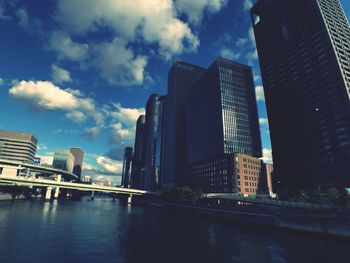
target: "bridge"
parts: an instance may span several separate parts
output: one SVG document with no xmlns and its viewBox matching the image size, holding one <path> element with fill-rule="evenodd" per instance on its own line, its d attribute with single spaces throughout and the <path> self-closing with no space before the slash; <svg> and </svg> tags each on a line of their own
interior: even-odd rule
<svg viewBox="0 0 350 263">
<path fill-rule="evenodd" d="M 36 165 L 19 163 L 5 160 L 0 160 L 0 185 L 27 187 L 39 187 L 47 189 L 45 199 L 50 199 L 52 190 L 55 189 L 54 196 L 56 198 L 58 197 L 60 189 L 76 190 L 81 191 L 87 191 L 92 192 L 92 198 L 95 191 L 107 193 L 125 194 L 130 197 L 134 195 L 152 195 L 156 193 L 147 191 L 142 190 L 116 187 L 105 186 L 94 184 L 86 184 L 72 181 L 78 179 L 76 176 L 65 171 L 59 170 L 53 168 Z M 71 181 L 64 181 L 64 179 L 74 179 Z"/>
</svg>

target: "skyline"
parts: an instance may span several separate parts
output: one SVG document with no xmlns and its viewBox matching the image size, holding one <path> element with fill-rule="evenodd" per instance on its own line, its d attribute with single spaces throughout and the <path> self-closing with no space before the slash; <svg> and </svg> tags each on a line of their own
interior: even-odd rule
<svg viewBox="0 0 350 263">
<path fill-rule="evenodd" d="M 3 107 L 0 114 L 3 121 L 0 129 L 13 130 L 33 133 L 39 140 L 38 154 L 45 157 L 56 149 L 75 147 L 81 147 L 86 153 L 83 175 L 88 171 L 103 175 L 121 174 L 124 146 L 133 146 L 136 120 L 142 114 L 149 95 L 154 93 L 165 94 L 167 89 L 167 72 L 174 61 L 178 59 L 206 67 L 219 55 L 252 66 L 255 79 L 263 149 L 266 160 L 271 148 L 268 129 L 254 38 L 252 34 L 249 11 L 252 1 L 202 1 L 203 5 L 184 0 L 179 1 L 175 4 L 171 1 L 150 1 L 146 4 L 140 1 L 141 10 L 134 10 L 130 4 L 121 5 L 130 16 L 119 24 L 122 14 L 117 6 L 123 1 L 116 1 L 113 9 L 111 0 L 97 6 L 95 1 L 77 1 L 73 3 L 67 0 L 53 1 L 43 4 L 38 1 L 30 1 L 31 5 L 22 1 L 13 0 L 8 2 L 0 1 L 0 27 L 4 35 L 0 50 L 0 61 L 7 61 L 0 65 L 0 94 Z M 350 3 L 341 2 L 349 20 Z M 84 12 L 77 14 L 73 13 L 84 3 Z M 43 94 L 44 88 L 53 91 L 51 96 Z M 159 12 L 159 16 L 147 12 L 152 5 L 153 12 Z M 161 8 L 157 9 L 152 4 L 159 4 Z M 39 8 L 49 11 L 39 13 Z"/>
</svg>

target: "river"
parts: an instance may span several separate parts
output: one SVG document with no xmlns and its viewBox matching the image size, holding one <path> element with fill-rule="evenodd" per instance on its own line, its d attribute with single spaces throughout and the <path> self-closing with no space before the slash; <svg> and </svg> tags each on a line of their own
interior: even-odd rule
<svg viewBox="0 0 350 263">
<path fill-rule="evenodd" d="M 216 221 L 193 215 L 183 214 L 157 208 L 125 205 L 107 198 L 96 198 L 93 202 L 84 197 L 81 201 L 57 201 L 46 202 L 42 200 L 24 201 L 17 201 L 13 203 L 0 203 L 0 263 L 15 262 L 67 262 L 71 263 L 106 262 L 160 262 L 164 263 L 211 262 L 215 263 L 228 262 L 237 262 L 258 263 L 273 262 L 280 263 L 325 262 L 346 263 L 350 262 L 350 243 L 342 240 L 327 239 L 282 231 L 274 231 Z"/>
</svg>

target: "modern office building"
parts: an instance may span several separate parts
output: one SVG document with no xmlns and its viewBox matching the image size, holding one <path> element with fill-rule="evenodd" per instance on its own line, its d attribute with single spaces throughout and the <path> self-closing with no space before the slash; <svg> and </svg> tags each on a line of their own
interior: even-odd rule
<svg viewBox="0 0 350 263">
<path fill-rule="evenodd" d="M 262 156 L 261 147 L 261 143 L 256 100 L 251 67 L 244 65 L 222 58 L 218 58 L 212 64 L 205 73 L 196 82 L 190 90 L 188 102 L 187 135 L 188 162 L 190 163 L 227 153 L 240 153 L 259 158 Z"/>
<path fill-rule="evenodd" d="M 146 130 L 145 143 L 146 150 L 145 157 L 145 183 L 143 189 L 150 191 L 155 191 L 157 187 L 157 180 L 159 180 L 156 175 L 156 166 L 157 142 L 158 132 L 162 125 L 159 118 L 162 113 L 162 96 L 157 94 L 152 94 L 149 98 L 146 105 L 146 109 L 145 126 Z"/>
<path fill-rule="evenodd" d="M 156 185 L 157 189 L 161 189 L 163 184 L 164 170 L 165 162 L 164 153 L 165 155 L 166 133 L 165 135 L 166 129 L 166 114 L 167 106 L 166 108 L 167 99 L 167 95 L 160 97 L 159 113 L 158 117 L 157 134 L 156 144 L 155 159 L 155 165 Z"/>
<path fill-rule="evenodd" d="M 131 180 L 130 184 L 132 189 L 140 189 L 141 187 L 142 168 L 144 167 L 145 163 L 145 115 L 140 115 L 137 121 L 136 126 L 135 140 L 134 149 L 134 154 L 132 163 Z"/>
<path fill-rule="evenodd" d="M 261 70 L 270 127 L 274 164 L 274 177 L 281 193 L 285 189 L 297 189 L 308 187 L 312 184 L 333 184 L 350 185 L 350 27 L 339 0 L 259 0 L 253 7 L 251 11 L 253 25 Z"/>
<path fill-rule="evenodd" d="M 177 61 L 172 66 L 168 74 L 168 87 L 166 109 L 165 137 L 164 154 L 164 176 L 162 182 L 163 188 L 167 188 L 186 184 L 186 177 L 185 179 L 187 160 L 186 118 L 187 110 L 188 90 L 198 78 L 205 70 L 205 68 L 193 65 L 185 62 Z"/>
<path fill-rule="evenodd" d="M 268 191 L 270 195 L 273 195 L 273 164 L 269 164 L 268 163 L 264 164 L 266 172 L 266 176 L 267 180 Z"/>
<path fill-rule="evenodd" d="M 71 173 L 73 173 L 74 163 L 74 157 L 72 153 L 68 150 L 67 150 L 59 149 L 61 150 L 57 150 L 54 152 L 53 165 L 52 165 L 54 168 L 70 172 Z"/>
<path fill-rule="evenodd" d="M 187 155 L 189 166 L 193 168 L 193 164 L 204 162 L 209 170 L 217 170 L 216 162 L 217 158 L 228 163 L 232 164 L 234 160 L 229 160 L 232 156 L 226 154 L 244 154 L 250 158 L 256 159 L 262 157 L 260 134 L 258 119 L 256 100 L 251 67 L 244 65 L 222 58 L 217 58 L 207 70 L 195 83 L 191 88 L 188 95 L 187 136 Z M 228 187 L 224 181 L 216 186 L 221 188 L 210 189 L 219 192 L 235 191 L 236 186 L 232 185 Z M 195 188 L 196 186 L 196 175 L 192 174 L 190 168 L 189 178 L 193 178 Z M 248 194 L 244 187 L 241 194 Z M 224 179 L 226 177 L 225 173 L 221 173 Z M 250 195 L 252 190 L 248 186 Z M 232 184 L 237 182 L 232 179 Z M 212 163 L 210 158 L 214 158 Z M 208 189 L 209 185 L 203 189 Z"/>
<path fill-rule="evenodd" d="M 38 140 L 30 133 L 15 132 L 15 131 L 0 130 L 0 159 L 4 159 L 19 162 L 29 163 L 33 163 L 36 154 L 37 144 Z"/>
<path fill-rule="evenodd" d="M 265 184 L 260 182 L 263 178 L 262 161 L 258 158 L 249 156 L 244 154 L 234 153 L 224 153 L 207 159 L 194 162 L 189 165 L 189 174 L 191 174 L 193 178 L 193 187 L 198 188 L 207 193 L 239 193 L 246 197 L 251 196 L 256 196 L 260 191 L 259 187 Z"/>
<path fill-rule="evenodd" d="M 124 150 L 124 155 L 122 173 L 122 179 L 121 183 L 122 187 L 127 188 L 131 187 L 130 186 L 130 185 L 131 165 L 133 157 L 133 148 L 131 147 L 126 147 Z"/>
<path fill-rule="evenodd" d="M 79 179 L 81 178 L 81 174 L 83 162 L 84 156 L 84 150 L 83 152 L 80 148 L 72 147 L 71 146 L 70 151 L 74 158 L 73 170 L 73 174 L 77 175 Z"/>
</svg>

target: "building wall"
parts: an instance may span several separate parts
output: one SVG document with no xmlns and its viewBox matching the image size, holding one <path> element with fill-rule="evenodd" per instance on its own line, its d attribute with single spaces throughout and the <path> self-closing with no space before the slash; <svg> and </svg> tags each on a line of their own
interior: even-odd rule
<svg viewBox="0 0 350 263">
<path fill-rule="evenodd" d="M 193 179 L 192 187 L 200 189 L 207 193 L 240 193 L 245 196 L 256 196 L 260 191 L 259 187 L 261 187 L 260 180 L 263 180 L 262 162 L 259 158 L 237 153 L 232 153 L 228 154 L 224 154 L 189 164 L 188 168 L 189 174 Z"/>
<path fill-rule="evenodd" d="M 28 133 L 24 133 L 16 132 L 12 131 L 0 130 L 0 159 L 4 159 L 13 161 L 29 163 L 33 163 L 35 156 L 37 145 L 37 140 L 32 134 Z"/>
<path fill-rule="evenodd" d="M 251 68 L 247 66 L 222 58 L 217 58 L 208 69 L 195 83 L 190 90 L 188 102 L 187 129 L 187 142 L 188 162 L 193 162 L 219 155 L 226 153 L 242 153 L 257 157 L 261 157 L 261 143 L 256 101 Z"/>
<path fill-rule="evenodd" d="M 186 184 L 186 180 L 187 152 L 186 125 L 187 103 L 187 94 L 189 89 L 197 78 L 203 73 L 205 69 L 185 62 L 177 61 L 172 66 L 168 74 L 168 84 L 166 118 L 166 122 L 164 162 L 164 175 L 163 186 L 164 188 L 182 185 Z"/>
<path fill-rule="evenodd" d="M 269 121 L 274 163 L 274 179 L 281 187 L 280 191 L 286 188 L 302 188 L 315 184 L 334 183 L 346 185 L 350 185 L 350 112 L 349 89 L 349 67 L 350 47 L 349 43 L 350 35 L 350 27 L 338 0 L 287 0 L 283 1 L 275 0 L 259 0 L 252 9 L 252 18 L 262 77 Z"/>
<path fill-rule="evenodd" d="M 136 126 L 135 140 L 134 149 L 134 155 L 132 163 L 131 182 L 131 188 L 136 189 L 140 189 L 141 187 L 141 169 L 144 167 L 145 163 L 145 115 L 140 115 L 137 121 Z"/>
<path fill-rule="evenodd" d="M 72 153 L 70 151 L 66 150 L 56 150 L 54 154 L 53 165 L 54 168 L 62 170 L 67 171 L 70 173 L 73 173 L 74 163 L 74 157 Z"/>
<path fill-rule="evenodd" d="M 71 149 L 70 147 L 70 152 L 71 152 L 74 158 L 73 170 L 73 174 L 77 175 L 79 178 L 80 180 L 81 176 L 82 168 L 84 156 L 84 150 L 83 152 L 80 148 L 72 147 Z"/>
<path fill-rule="evenodd" d="M 131 164 L 133 157 L 133 148 L 131 147 L 126 147 L 124 151 L 124 155 L 122 173 L 122 179 L 121 183 L 122 187 L 127 188 L 131 187 L 130 186 L 131 165 Z"/>
</svg>

